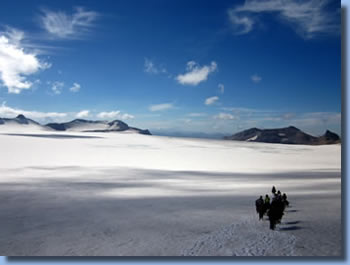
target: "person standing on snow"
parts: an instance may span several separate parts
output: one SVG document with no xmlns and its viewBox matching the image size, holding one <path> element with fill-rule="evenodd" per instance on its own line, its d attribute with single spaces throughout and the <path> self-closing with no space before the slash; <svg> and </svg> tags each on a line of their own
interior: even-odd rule
<svg viewBox="0 0 350 265">
<path fill-rule="evenodd" d="M 268 212 L 268 214 L 270 225 L 270 229 L 273 230 L 274 230 L 278 221 L 280 216 L 280 212 L 278 200 L 274 198 L 271 203 L 270 208 Z"/>
<path fill-rule="evenodd" d="M 283 193 L 282 197 L 282 201 L 284 205 L 284 207 L 290 206 L 289 205 L 289 200 L 288 202 L 286 193 Z"/>
<path fill-rule="evenodd" d="M 256 210 L 258 214 L 259 212 L 259 220 L 262 220 L 263 218 L 263 216 L 265 212 L 264 203 L 264 201 L 261 195 L 260 198 L 256 200 L 255 204 L 256 206 Z"/>
<path fill-rule="evenodd" d="M 272 188 L 272 192 L 275 196 L 276 192 L 276 189 L 274 185 Z"/>
<path fill-rule="evenodd" d="M 266 194 L 265 197 L 264 201 L 265 211 L 267 211 L 270 207 L 270 196 L 269 198 L 268 194 Z"/>
</svg>

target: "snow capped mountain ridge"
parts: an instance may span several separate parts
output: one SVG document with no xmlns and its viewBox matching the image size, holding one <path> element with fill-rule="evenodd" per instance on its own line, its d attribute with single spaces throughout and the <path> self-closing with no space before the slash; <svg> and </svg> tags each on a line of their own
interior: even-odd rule
<svg viewBox="0 0 350 265">
<path fill-rule="evenodd" d="M 3 124 L 13 123 L 22 124 L 28 124 L 26 125 L 33 124 L 40 125 L 39 123 L 33 120 L 27 118 L 23 115 L 21 114 L 12 119 L 8 118 L 0 118 L 0 125 Z"/>
<path fill-rule="evenodd" d="M 44 125 L 42 125 L 35 121 L 27 118 L 21 114 L 14 118 L 0 118 L 0 130 L 3 131 L 38 131 L 36 130 L 43 131 L 60 131 L 83 132 L 125 132 L 136 133 L 150 135 L 152 134 L 148 131 L 150 130 L 146 130 L 130 127 L 125 122 L 118 120 L 110 121 L 95 121 L 80 119 L 76 119 L 69 122 L 61 123 L 51 123 Z"/>
<path fill-rule="evenodd" d="M 0 118 L 0 131 L 13 132 L 13 131 L 18 132 L 23 132 L 44 131 L 48 131 L 52 130 L 51 128 L 44 126 L 40 125 L 39 123 L 35 121 L 25 117 L 25 116 L 21 114 L 13 118 Z"/>
</svg>

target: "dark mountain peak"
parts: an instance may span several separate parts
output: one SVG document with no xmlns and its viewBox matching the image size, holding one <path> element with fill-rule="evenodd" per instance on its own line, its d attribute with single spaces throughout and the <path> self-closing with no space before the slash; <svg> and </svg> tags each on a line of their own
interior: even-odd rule
<svg viewBox="0 0 350 265">
<path fill-rule="evenodd" d="M 332 144 L 339 143 L 340 139 L 338 135 L 332 132 L 327 130 L 325 134 L 320 137 L 316 137 L 308 134 L 293 126 L 288 126 L 290 127 L 271 129 L 261 129 L 253 128 L 239 132 L 231 136 L 225 137 L 224 139 L 232 140 L 245 141 L 260 142 L 269 143 L 292 144 L 320 145 L 323 144 Z"/>
<path fill-rule="evenodd" d="M 24 116 L 23 114 L 19 114 L 14 118 L 0 118 L 0 124 L 3 125 L 9 122 L 14 122 L 18 124 L 28 125 L 29 124 L 35 124 L 40 126 L 41 125 L 37 122 Z"/>
<path fill-rule="evenodd" d="M 19 114 L 14 120 L 16 120 L 18 123 L 23 124 L 30 124 L 28 123 L 40 124 L 30 119 L 26 118 L 23 114 Z"/>
<path fill-rule="evenodd" d="M 67 126 L 78 123 L 93 124 L 102 123 L 100 124 L 105 123 L 106 123 L 106 121 L 94 120 L 87 120 L 78 118 L 66 123 L 67 124 L 69 125 Z"/>
<path fill-rule="evenodd" d="M 143 130 L 140 130 L 140 133 L 146 135 L 152 135 L 151 132 L 147 129 Z"/>
<path fill-rule="evenodd" d="M 92 122 L 84 119 L 75 119 L 70 122 L 78 122 L 85 123 Z"/>
<path fill-rule="evenodd" d="M 254 127 L 253 128 L 246 130 L 249 131 L 253 131 L 251 132 L 256 131 L 261 131 L 261 129 Z"/>
<path fill-rule="evenodd" d="M 23 114 L 19 114 L 16 118 L 17 119 L 23 119 L 21 120 L 27 119 Z"/>
<path fill-rule="evenodd" d="M 340 139 L 340 138 L 337 134 L 330 131 L 331 130 L 326 130 L 325 134 L 322 136 L 320 137 L 324 137 L 326 140 L 330 141 L 329 140 L 339 141 Z"/>
</svg>

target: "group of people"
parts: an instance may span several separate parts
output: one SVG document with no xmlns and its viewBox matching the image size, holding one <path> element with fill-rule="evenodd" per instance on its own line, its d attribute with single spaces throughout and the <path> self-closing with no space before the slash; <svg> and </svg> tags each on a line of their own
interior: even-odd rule
<svg viewBox="0 0 350 265">
<path fill-rule="evenodd" d="M 288 202 L 286 193 L 281 194 L 280 190 L 276 190 L 275 186 L 273 186 L 272 189 L 272 200 L 271 202 L 270 197 L 266 194 L 264 199 L 261 195 L 259 199 L 257 199 L 255 204 L 256 206 L 256 210 L 259 215 L 259 220 L 262 220 L 265 213 L 269 217 L 270 225 L 270 229 L 274 230 L 277 223 L 280 223 L 286 207 L 289 206 L 289 202 Z"/>
</svg>

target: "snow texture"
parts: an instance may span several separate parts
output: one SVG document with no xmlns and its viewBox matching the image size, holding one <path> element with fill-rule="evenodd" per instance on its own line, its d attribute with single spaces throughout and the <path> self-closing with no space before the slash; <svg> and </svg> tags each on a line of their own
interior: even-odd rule
<svg viewBox="0 0 350 265">
<path fill-rule="evenodd" d="M 38 131 L 29 133 L 0 132 L 0 254 L 4 256 L 86 255 L 113 256 L 281 256 L 338 256 L 342 254 L 341 200 L 341 145 L 314 146 L 289 145 L 149 136 L 126 133 L 107 134 L 103 133 L 51 132 Z M 259 222 L 254 203 L 260 195 L 270 194 L 273 185 L 287 194 L 291 204 L 276 231 L 270 231 L 267 219 Z"/>
</svg>

